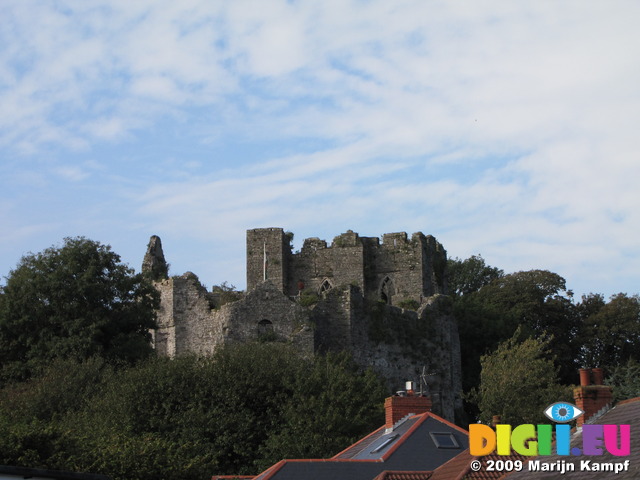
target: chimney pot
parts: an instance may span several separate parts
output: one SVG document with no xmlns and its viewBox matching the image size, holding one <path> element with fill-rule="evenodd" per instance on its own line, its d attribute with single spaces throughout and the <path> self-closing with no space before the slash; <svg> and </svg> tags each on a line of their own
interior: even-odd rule
<svg viewBox="0 0 640 480">
<path fill-rule="evenodd" d="M 589 369 L 581 369 L 579 370 L 580 378 L 580 385 L 582 386 L 586 386 L 590 385 L 590 376 L 591 370 Z"/>
<path fill-rule="evenodd" d="M 596 385 L 603 385 L 604 377 L 604 373 L 602 368 L 593 368 L 592 370 L 593 380 L 593 384 Z"/>
<path fill-rule="evenodd" d="M 407 392 L 408 395 L 413 395 L 415 391 L 415 382 L 411 381 L 406 381 L 405 384 L 405 388 Z"/>
<path fill-rule="evenodd" d="M 580 376 L 581 386 L 574 388 L 574 398 L 576 406 L 585 412 L 583 415 L 577 419 L 577 426 L 580 427 L 603 408 L 611 404 L 613 396 L 611 387 L 602 385 L 603 372 L 602 369 L 593 369 L 594 385 L 590 385 L 590 376 L 591 370 L 587 369 L 580 369 Z"/>
</svg>

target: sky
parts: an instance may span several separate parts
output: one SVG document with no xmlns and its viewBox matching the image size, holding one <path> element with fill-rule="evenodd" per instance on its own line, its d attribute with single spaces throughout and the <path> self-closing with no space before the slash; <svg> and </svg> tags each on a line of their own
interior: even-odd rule
<svg viewBox="0 0 640 480">
<path fill-rule="evenodd" d="M 308 236 L 329 240 L 350 229 L 366 237 L 401 231 L 430 233 L 443 244 L 451 258 L 481 254 L 487 263 L 509 272 L 542 268 L 562 275 L 576 296 L 591 293 L 640 293 L 640 151 L 638 140 L 640 112 L 640 1 L 573 1 L 418 1 L 140 0 L 4 0 L 0 2 L 0 277 L 7 277 L 23 255 L 60 244 L 65 237 L 84 236 L 110 245 L 123 261 L 139 271 L 150 235 L 160 235 L 172 275 L 193 271 L 208 288 L 224 281 L 245 288 L 245 231 L 256 227 L 280 227 L 295 234 L 294 249 Z"/>
</svg>

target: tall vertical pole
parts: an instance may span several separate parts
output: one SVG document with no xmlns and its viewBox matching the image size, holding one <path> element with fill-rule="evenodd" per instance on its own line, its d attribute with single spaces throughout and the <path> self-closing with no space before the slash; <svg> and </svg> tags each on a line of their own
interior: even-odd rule
<svg viewBox="0 0 640 480">
<path fill-rule="evenodd" d="M 263 247 L 263 253 L 264 257 L 263 266 L 263 281 L 266 281 L 267 279 L 267 259 L 266 246 L 266 242 L 264 242 Z"/>
</svg>

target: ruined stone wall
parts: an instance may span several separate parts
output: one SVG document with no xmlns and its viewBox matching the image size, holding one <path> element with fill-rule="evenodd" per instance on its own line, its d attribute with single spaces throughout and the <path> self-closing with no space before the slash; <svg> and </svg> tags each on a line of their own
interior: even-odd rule
<svg viewBox="0 0 640 480">
<path fill-rule="evenodd" d="M 315 327 L 315 351 L 322 353 L 329 351 L 352 351 L 356 345 L 360 344 L 361 340 L 357 335 L 354 310 L 356 306 L 351 295 L 356 287 L 349 285 L 345 287 L 336 287 L 324 293 L 321 301 L 311 309 L 310 319 Z"/>
<path fill-rule="evenodd" d="M 161 240 L 157 235 L 151 236 L 148 244 L 146 253 L 143 259 L 142 270 L 150 279 L 157 281 L 168 279 L 168 265 L 164 257 Z"/>
<path fill-rule="evenodd" d="M 174 302 L 173 298 L 174 294 L 173 283 L 173 279 L 168 279 L 154 284 L 160 295 L 160 305 L 159 309 L 156 313 L 156 321 L 158 328 L 152 331 L 152 340 L 154 347 L 160 356 L 174 357 L 176 353 L 175 325 L 174 308 L 173 309 Z"/>
<path fill-rule="evenodd" d="M 214 335 L 214 319 L 211 313 L 211 304 L 207 292 L 193 273 L 188 272 L 181 276 L 173 277 L 155 284 L 161 295 L 161 304 L 157 319 L 159 328 L 155 331 L 154 338 L 155 347 L 158 353 L 171 357 L 188 352 L 203 354 L 211 354 L 218 340 Z"/>
<path fill-rule="evenodd" d="M 275 341 L 287 341 L 293 343 L 299 347 L 303 353 L 313 354 L 314 350 L 313 330 L 308 322 L 309 312 L 294 301 L 287 297 L 272 282 L 267 281 L 246 294 L 242 300 L 222 306 L 216 314 L 217 319 L 216 323 L 220 325 L 222 335 L 221 342 L 226 344 L 231 343 L 266 340 Z"/>
<path fill-rule="evenodd" d="M 445 295 L 448 293 L 446 276 L 447 256 L 446 251 L 442 245 L 431 235 L 427 235 L 424 242 L 425 248 L 425 260 L 430 267 L 427 271 L 427 275 L 425 275 L 425 284 L 424 288 L 428 295 L 436 295 L 441 294 Z"/>
<path fill-rule="evenodd" d="M 367 301 L 358 286 L 337 287 L 325 294 L 323 299 L 311 309 L 311 319 L 315 327 L 316 351 L 320 352 L 348 350 L 357 363 L 366 368 L 371 367 L 385 378 L 392 389 L 401 389 L 406 380 L 418 381 L 424 370 L 427 375 L 428 386 L 433 402 L 435 412 L 451 420 L 462 411 L 460 346 L 456 322 L 451 309 L 451 303 L 448 297 L 440 295 L 429 297 L 418 311 L 414 311 Z"/>
<path fill-rule="evenodd" d="M 310 354 L 314 352 L 314 343 L 313 332 L 308 323 L 308 312 L 297 303 L 283 295 L 279 289 L 269 281 L 263 283 L 247 294 L 240 300 L 217 307 L 212 301 L 212 296 L 200 283 L 195 275 L 189 272 L 154 284 L 161 294 L 161 305 L 157 315 L 158 328 L 152 334 L 155 348 L 160 355 L 172 357 L 186 353 L 194 353 L 204 355 L 212 354 L 218 346 L 232 343 L 258 341 L 265 339 L 276 341 L 287 341 L 296 345 L 300 351 Z"/>
</svg>

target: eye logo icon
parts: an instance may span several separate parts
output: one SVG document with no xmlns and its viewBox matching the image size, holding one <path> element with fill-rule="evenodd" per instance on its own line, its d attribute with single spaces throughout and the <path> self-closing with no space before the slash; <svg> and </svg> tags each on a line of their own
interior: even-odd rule
<svg viewBox="0 0 640 480">
<path fill-rule="evenodd" d="M 573 404 L 562 402 L 557 402 L 545 408 L 544 413 L 550 420 L 559 423 L 567 423 L 581 416 L 585 412 Z"/>
</svg>

